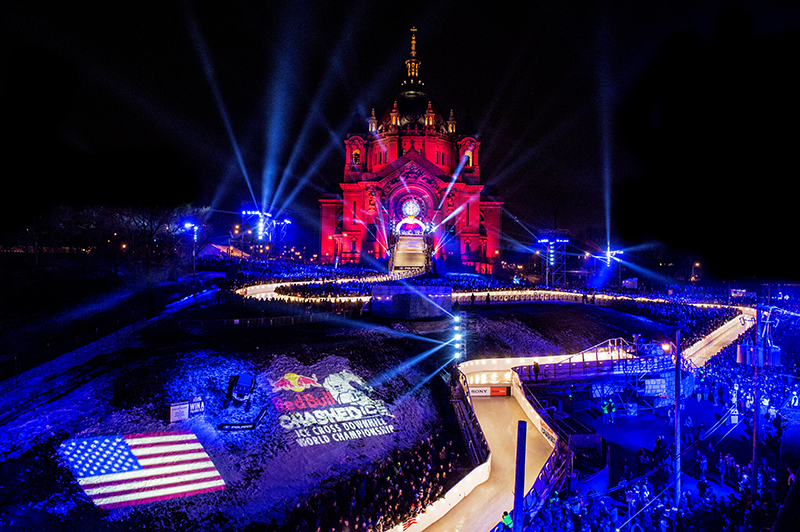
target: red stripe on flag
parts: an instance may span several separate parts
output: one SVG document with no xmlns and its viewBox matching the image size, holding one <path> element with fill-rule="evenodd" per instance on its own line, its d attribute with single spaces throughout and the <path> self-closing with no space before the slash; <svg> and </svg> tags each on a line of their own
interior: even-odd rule
<svg viewBox="0 0 800 532">
<path fill-rule="evenodd" d="M 192 485 L 201 482 L 209 482 L 220 478 L 218 474 L 215 476 L 210 476 L 200 479 L 184 480 L 145 487 L 136 488 L 122 489 L 91 495 L 92 499 L 101 499 L 110 497 L 126 495 L 132 493 L 141 493 L 185 485 Z M 187 493 L 182 491 L 181 493 Z"/>
<path fill-rule="evenodd" d="M 216 471 L 216 469 L 209 459 L 205 459 L 211 464 L 208 466 L 190 470 L 157 475 L 144 476 L 133 479 L 126 479 L 110 481 L 90 483 L 86 483 L 81 485 L 83 489 L 92 489 L 111 486 L 127 484 L 134 482 L 140 482 L 160 478 L 166 478 L 206 471 Z"/>
<path fill-rule="evenodd" d="M 188 430 L 175 430 L 177 431 L 163 432 L 152 432 L 142 433 L 128 434 L 124 436 L 127 439 L 132 439 L 148 437 L 159 437 L 179 435 L 183 435 L 194 434 Z"/>
<path fill-rule="evenodd" d="M 196 439 L 189 439 L 187 440 L 177 440 L 160 442 L 142 443 L 128 443 L 128 446 L 133 450 L 149 448 L 167 447 L 171 446 L 188 444 L 201 443 Z"/>
<path fill-rule="evenodd" d="M 194 448 L 192 449 L 165 452 L 148 454 L 137 456 L 138 461 L 139 460 L 156 458 L 165 457 L 170 457 L 189 454 L 194 454 L 204 452 L 201 448 Z M 189 463 L 187 460 L 181 463 Z"/>
<path fill-rule="evenodd" d="M 415 516 L 411 516 L 405 521 L 403 525 L 403 529 L 404 531 L 411 527 L 413 525 L 417 523 Z"/>
<path fill-rule="evenodd" d="M 179 493 L 159 496 L 123 502 L 98 505 L 100 508 L 107 509 L 111 509 L 120 507 L 136 505 L 166 500 L 216 491 L 222 490 L 226 487 L 223 485 L 188 491 Z"/>
</svg>

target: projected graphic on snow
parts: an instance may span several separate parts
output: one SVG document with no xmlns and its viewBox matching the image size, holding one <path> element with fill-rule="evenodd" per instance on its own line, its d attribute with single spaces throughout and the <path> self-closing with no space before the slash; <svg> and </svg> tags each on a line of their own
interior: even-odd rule
<svg viewBox="0 0 800 532">
<path fill-rule="evenodd" d="M 384 436 L 394 432 L 393 417 L 382 400 L 370 398 L 373 389 L 349 369 L 328 375 L 321 383 L 315 374 L 309 377 L 295 373 L 288 373 L 271 384 L 273 393 L 272 402 L 279 414 L 278 423 L 288 433 L 292 433 L 297 444 L 302 447 L 328 444 L 370 437 Z"/>
<path fill-rule="evenodd" d="M 66 440 L 60 447 L 58 451 L 85 492 L 97 506 L 106 509 L 143 504 L 225 489 L 225 483 L 212 461 L 195 435 L 188 431 L 161 432 L 91 437 Z"/>
</svg>

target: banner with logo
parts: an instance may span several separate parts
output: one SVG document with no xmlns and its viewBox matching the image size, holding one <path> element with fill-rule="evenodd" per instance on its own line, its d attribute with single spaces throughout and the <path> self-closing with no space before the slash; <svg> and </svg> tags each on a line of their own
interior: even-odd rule
<svg viewBox="0 0 800 532">
<path fill-rule="evenodd" d="M 317 378 L 317 374 L 305 375 L 293 372 L 286 373 L 274 381 L 270 382 L 272 394 L 271 400 L 274 407 L 279 414 L 278 421 L 284 431 L 292 434 L 296 443 L 302 447 L 325 445 L 357 439 L 386 436 L 394 432 L 393 417 L 382 400 L 371 397 L 373 390 L 364 380 L 348 369 Z"/>
</svg>

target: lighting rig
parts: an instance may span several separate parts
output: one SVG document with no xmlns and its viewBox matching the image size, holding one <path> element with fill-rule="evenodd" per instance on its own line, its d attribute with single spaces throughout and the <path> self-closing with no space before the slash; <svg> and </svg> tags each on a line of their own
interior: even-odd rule
<svg viewBox="0 0 800 532">
<path fill-rule="evenodd" d="M 537 242 L 545 248 L 545 273 L 544 271 L 545 283 L 548 286 L 566 286 L 566 247 L 569 242 L 565 232 L 561 231 L 541 231 L 542 235 Z"/>
<path fill-rule="evenodd" d="M 454 358 L 459 359 L 466 359 L 466 346 L 467 342 L 466 319 L 466 313 L 462 311 L 453 316 L 453 328 L 454 332 L 453 341 L 455 350 L 454 353 Z"/>
<path fill-rule="evenodd" d="M 281 211 L 275 214 L 271 212 L 255 210 L 241 210 L 241 224 L 240 241 L 243 249 L 247 243 L 248 238 L 251 251 L 255 250 L 262 254 L 266 254 L 274 244 L 280 247 L 285 242 L 287 227 L 292 224 L 288 211 Z"/>
</svg>

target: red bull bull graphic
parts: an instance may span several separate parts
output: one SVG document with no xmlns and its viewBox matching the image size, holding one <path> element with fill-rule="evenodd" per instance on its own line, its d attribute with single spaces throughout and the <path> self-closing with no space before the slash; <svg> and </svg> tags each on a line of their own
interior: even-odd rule
<svg viewBox="0 0 800 532">
<path fill-rule="evenodd" d="M 271 383 L 273 387 L 273 392 L 286 391 L 302 392 L 313 387 L 323 387 L 317 380 L 315 374 L 310 377 L 293 373 L 286 373 L 285 375 L 273 383 Z"/>
<path fill-rule="evenodd" d="M 284 431 L 293 433 L 296 443 L 302 447 L 320 445 L 391 434 L 395 431 L 391 422 L 394 417 L 381 399 L 371 399 L 372 388 L 358 376 L 348 370 L 328 375 L 321 383 L 314 374 L 310 377 L 295 373 L 287 373 L 272 383 L 274 395 L 271 399 L 273 406 L 280 415 L 278 421 Z"/>
</svg>

